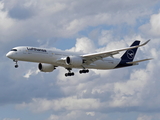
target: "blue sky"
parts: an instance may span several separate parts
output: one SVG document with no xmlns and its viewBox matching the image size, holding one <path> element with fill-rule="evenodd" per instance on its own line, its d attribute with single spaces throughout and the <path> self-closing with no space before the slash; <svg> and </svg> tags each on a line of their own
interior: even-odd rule
<svg viewBox="0 0 160 120">
<path fill-rule="evenodd" d="M 160 89 L 159 75 L 160 65 L 159 58 L 160 60 L 160 39 L 159 41 L 160 33 L 160 1 L 154 0 L 133 0 L 83 0 L 79 1 L 71 0 L 14 0 L 0 0 L 0 53 L 1 57 L 0 62 L 0 73 L 1 77 L 0 84 L 0 120 L 83 120 L 139 120 L 160 120 L 160 97 L 159 93 Z M 135 59 L 155 58 L 151 61 L 144 62 L 137 66 L 127 68 L 112 70 L 90 70 L 89 74 L 80 75 L 76 69 L 74 71 L 76 75 L 72 77 L 65 78 L 63 74 L 67 71 L 61 67 L 50 73 L 43 73 L 38 70 L 38 63 L 20 62 L 19 60 L 19 69 L 14 69 L 14 63 L 4 55 L 12 48 L 20 45 L 51 48 L 55 48 L 77 52 L 82 52 L 86 53 L 97 52 L 125 47 L 130 45 L 136 38 L 143 42 L 149 39 L 151 39 L 150 43 L 145 46 L 140 48 Z M 114 57 L 119 57 L 120 55 Z"/>
</svg>

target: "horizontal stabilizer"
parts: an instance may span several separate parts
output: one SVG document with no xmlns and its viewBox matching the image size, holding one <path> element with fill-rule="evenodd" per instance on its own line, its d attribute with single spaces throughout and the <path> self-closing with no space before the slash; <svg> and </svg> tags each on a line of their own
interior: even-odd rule
<svg viewBox="0 0 160 120">
<path fill-rule="evenodd" d="M 131 62 L 127 62 L 127 64 L 136 64 L 140 62 L 147 61 L 152 59 L 154 58 L 148 58 L 150 59 L 146 59 L 135 61 Z"/>
</svg>

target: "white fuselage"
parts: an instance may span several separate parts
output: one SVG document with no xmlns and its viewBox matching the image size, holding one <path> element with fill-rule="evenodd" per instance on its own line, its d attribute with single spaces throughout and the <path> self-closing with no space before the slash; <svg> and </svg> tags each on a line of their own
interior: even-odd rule
<svg viewBox="0 0 160 120">
<path fill-rule="evenodd" d="M 24 61 L 40 63 L 45 63 L 54 65 L 55 67 L 57 66 L 61 66 L 67 68 L 84 68 L 84 67 L 88 69 L 113 69 L 120 63 L 121 59 L 117 59 L 109 57 L 98 60 L 88 65 L 84 64 L 83 66 L 81 65 L 76 66 L 72 65 L 68 65 L 61 59 L 63 58 L 65 59 L 66 57 L 71 56 L 79 56 L 83 54 L 79 53 L 65 51 L 55 50 L 39 48 L 35 47 L 31 47 L 24 46 L 20 47 L 17 47 L 13 48 L 10 52 L 8 52 L 6 56 L 14 60 L 20 61 Z"/>
</svg>

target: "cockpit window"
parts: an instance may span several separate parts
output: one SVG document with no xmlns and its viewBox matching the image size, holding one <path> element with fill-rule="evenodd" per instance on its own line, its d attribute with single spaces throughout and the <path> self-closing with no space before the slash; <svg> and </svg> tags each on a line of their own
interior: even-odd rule
<svg viewBox="0 0 160 120">
<path fill-rule="evenodd" d="M 17 51 L 17 49 L 11 49 L 11 51 Z"/>
</svg>

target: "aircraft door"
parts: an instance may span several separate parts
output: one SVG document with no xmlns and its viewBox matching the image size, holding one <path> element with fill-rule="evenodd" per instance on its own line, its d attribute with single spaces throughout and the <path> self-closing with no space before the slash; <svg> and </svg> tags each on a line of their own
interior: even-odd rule
<svg viewBox="0 0 160 120">
<path fill-rule="evenodd" d="M 23 50 L 23 54 L 31 54 L 29 50 L 26 48 Z"/>
</svg>

